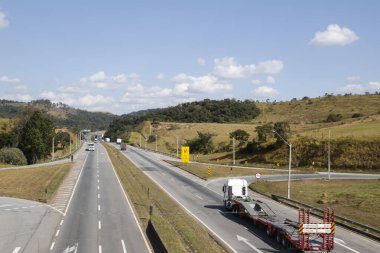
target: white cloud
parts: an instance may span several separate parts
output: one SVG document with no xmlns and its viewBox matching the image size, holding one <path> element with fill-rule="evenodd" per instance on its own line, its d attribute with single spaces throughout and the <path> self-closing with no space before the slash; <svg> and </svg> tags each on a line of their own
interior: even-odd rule
<svg viewBox="0 0 380 253">
<path fill-rule="evenodd" d="M 380 91 L 380 82 L 374 81 L 373 82 L 369 82 L 367 85 L 359 84 L 349 84 L 344 86 L 337 89 L 337 91 L 341 92 L 360 93 L 367 92 Z"/>
<path fill-rule="evenodd" d="M 17 83 L 21 82 L 20 79 L 16 78 L 10 78 L 7 76 L 0 76 L 0 82 L 9 83 Z"/>
<path fill-rule="evenodd" d="M 18 94 L 10 94 L 2 96 L 1 95 L 1 99 L 13 100 L 15 101 L 28 102 L 32 100 L 32 97 L 28 94 L 22 94 L 16 93 Z"/>
<path fill-rule="evenodd" d="M 327 46 L 331 46 L 335 45 L 344 46 L 352 43 L 359 39 L 359 37 L 352 31 L 348 28 L 344 27 L 340 27 L 339 25 L 335 24 L 330 24 L 325 31 L 321 32 L 322 31 L 316 32 L 314 37 L 310 42 L 310 44 L 314 45 Z"/>
<path fill-rule="evenodd" d="M 253 95 L 254 97 L 269 98 L 275 97 L 275 96 L 279 95 L 279 92 L 275 89 L 271 87 L 265 86 L 261 86 L 255 89 L 254 88 Z"/>
<path fill-rule="evenodd" d="M 260 80 L 251 80 L 251 83 L 254 85 L 259 85 L 263 82 Z"/>
<path fill-rule="evenodd" d="M 246 78 L 252 75 L 268 74 L 272 75 L 273 74 L 277 74 L 281 72 L 283 68 L 283 64 L 282 61 L 274 60 L 261 62 L 256 65 L 255 64 L 243 65 L 238 64 L 236 60 L 232 57 L 225 57 L 221 59 L 218 58 L 214 59 L 214 74 L 223 78 L 231 79 L 242 78 Z"/>
<path fill-rule="evenodd" d="M 159 73 L 156 77 L 156 79 L 161 80 L 165 79 L 165 75 L 163 73 Z"/>
<path fill-rule="evenodd" d="M 184 74 L 180 74 L 176 76 L 171 80 L 175 83 L 175 90 L 178 94 L 199 93 L 209 93 L 224 92 L 232 90 L 232 85 L 225 81 L 220 80 L 214 75 L 210 74 L 203 76 L 196 77 Z"/>
<path fill-rule="evenodd" d="M 276 82 L 274 77 L 272 76 L 267 76 L 266 81 L 267 84 L 275 84 L 275 82 Z"/>
<path fill-rule="evenodd" d="M 204 58 L 200 57 L 197 59 L 197 62 L 198 64 L 203 66 L 204 65 L 206 64 L 206 60 Z"/>
<path fill-rule="evenodd" d="M 108 104 L 114 101 L 112 97 L 108 96 L 98 95 L 92 95 L 88 94 L 78 99 L 78 103 L 81 105 L 86 106 L 91 106 L 104 104 Z"/>
<path fill-rule="evenodd" d="M 5 14 L 6 13 L 4 13 L 0 11 L 0 30 L 3 29 L 7 28 L 9 26 L 9 22 Z"/>
<path fill-rule="evenodd" d="M 92 75 L 88 78 L 90 80 L 88 81 L 95 82 L 104 82 L 106 79 L 107 78 L 105 72 L 101 71 L 99 72 L 98 72 Z"/>
<path fill-rule="evenodd" d="M 356 82 L 360 81 L 361 77 L 360 79 L 360 76 L 349 76 L 348 78 L 347 76 L 347 81 L 353 83 L 351 82 Z"/>
</svg>

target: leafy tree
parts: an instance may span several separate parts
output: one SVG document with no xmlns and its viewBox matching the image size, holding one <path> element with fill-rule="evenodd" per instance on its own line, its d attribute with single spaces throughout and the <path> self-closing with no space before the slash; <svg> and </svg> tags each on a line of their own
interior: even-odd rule
<svg viewBox="0 0 380 253">
<path fill-rule="evenodd" d="M 239 141 L 239 145 L 237 146 L 242 146 L 244 144 L 248 141 L 250 135 L 246 131 L 241 129 L 238 129 L 230 133 L 230 135 L 229 135 L 231 139 L 234 138 L 235 138 L 235 140 Z"/>
<path fill-rule="evenodd" d="M 29 164 L 35 163 L 38 159 L 45 158 L 49 155 L 51 151 L 51 147 L 52 139 L 54 135 L 54 129 L 53 122 L 46 117 L 41 111 L 34 111 L 31 116 L 26 122 L 22 128 L 20 134 L 20 141 L 18 146 L 22 151 L 26 157 Z"/>
<path fill-rule="evenodd" d="M 340 114 L 329 114 L 326 119 L 326 122 L 336 122 L 342 120 L 343 116 Z"/>
<path fill-rule="evenodd" d="M 55 145 L 56 145 L 60 144 L 63 150 L 68 145 L 70 145 L 70 134 L 67 132 L 60 131 L 56 134 L 55 139 Z M 72 140 L 71 141 L 72 143 Z"/>
<path fill-rule="evenodd" d="M 207 132 L 207 133 L 198 132 L 198 137 L 191 140 L 188 140 L 186 144 L 189 146 L 192 153 L 199 153 L 206 154 L 210 153 L 214 150 L 214 146 L 212 141 L 213 135 L 213 134 Z"/>
<path fill-rule="evenodd" d="M 276 135 L 275 133 L 276 143 L 279 144 L 283 144 L 284 142 L 284 140 L 282 139 L 288 140 L 288 139 L 290 136 L 290 127 L 288 122 L 276 122 L 274 125 L 273 129 L 278 133 Z"/>
<path fill-rule="evenodd" d="M 10 132 L 8 133 L 0 133 L 0 148 L 7 147 L 14 147 L 16 142 L 17 142 L 17 137 L 14 132 Z"/>
<path fill-rule="evenodd" d="M 265 143 L 268 139 L 268 137 L 273 136 L 273 125 L 270 123 L 266 123 L 266 124 L 259 126 L 256 127 L 256 131 L 258 135 L 258 142 L 261 143 Z"/>
</svg>

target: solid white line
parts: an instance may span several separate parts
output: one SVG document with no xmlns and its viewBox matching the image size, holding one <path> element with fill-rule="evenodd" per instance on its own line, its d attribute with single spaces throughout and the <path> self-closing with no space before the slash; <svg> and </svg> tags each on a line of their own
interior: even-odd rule
<svg viewBox="0 0 380 253">
<path fill-rule="evenodd" d="M 102 246 L 100 244 L 99 247 L 98 253 L 102 253 Z"/>
<path fill-rule="evenodd" d="M 52 251 L 54 247 L 55 243 L 55 240 L 51 245 L 50 250 Z"/>
<path fill-rule="evenodd" d="M 100 205 L 98 205 L 98 211 L 100 211 Z"/>
<path fill-rule="evenodd" d="M 352 251 L 352 252 L 359 253 L 360 253 L 360 252 L 353 249 L 343 244 L 336 241 L 334 242 L 345 248 Z"/>
<path fill-rule="evenodd" d="M 123 253 L 127 253 L 127 252 L 124 241 L 125 240 L 121 240 L 123 251 Z"/>
<path fill-rule="evenodd" d="M 56 238 L 59 234 L 60 230 L 57 230 L 55 237 L 56 235 Z"/>
<path fill-rule="evenodd" d="M 150 253 L 152 253 L 152 251 L 148 243 L 144 233 L 143 232 L 141 227 L 137 219 L 137 217 L 130 202 L 123 186 L 118 176 L 117 175 L 116 171 L 108 154 L 107 152 L 107 157 L 110 163 L 114 173 L 118 181 L 123 193 L 129 207 L 132 213 L 136 223 L 143 238 L 147 248 Z"/>
<path fill-rule="evenodd" d="M 86 156 L 86 157 L 82 165 L 82 167 L 79 175 L 75 184 L 69 200 L 68 205 L 67 205 L 63 215 L 65 216 L 68 210 L 68 208 L 69 208 L 74 194 L 79 181 L 83 171 L 83 169 L 86 163 L 88 156 L 88 152 Z"/>
<path fill-rule="evenodd" d="M 238 252 L 234 249 L 233 249 L 231 245 L 230 245 L 217 234 L 199 218 L 194 214 L 191 212 L 181 203 L 172 195 L 157 182 L 149 175 L 148 174 L 144 174 L 146 175 L 158 186 L 167 194 L 177 203 L 189 214 L 195 218 L 197 220 L 210 231 L 210 232 L 227 246 L 229 247 L 232 252 L 236 253 Z M 134 161 L 130 159 L 131 162 L 137 167 L 139 167 Z M 124 153 L 123 154 L 126 156 Z"/>
<path fill-rule="evenodd" d="M 61 227 L 64 221 L 63 218 L 60 223 L 60 225 Z"/>
<path fill-rule="evenodd" d="M 18 253 L 20 251 L 21 247 L 16 247 L 13 252 L 14 253 Z"/>
<path fill-rule="evenodd" d="M 101 221 L 98 221 L 98 229 L 101 230 Z"/>
</svg>

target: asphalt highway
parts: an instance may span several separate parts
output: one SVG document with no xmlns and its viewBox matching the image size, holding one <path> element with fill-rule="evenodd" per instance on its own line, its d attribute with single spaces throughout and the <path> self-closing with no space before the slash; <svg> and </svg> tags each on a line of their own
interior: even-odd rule
<svg viewBox="0 0 380 253">
<path fill-rule="evenodd" d="M 222 205 L 222 194 L 221 187 L 225 180 L 218 180 L 208 183 L 200 179 L 162 161 L 165 156 L 146 151 L 132 147 L 128 147 L 124 154 L 131 160 L 147 175 L 158 184 L 197 219 L 215 233 L 219 239 L 223 241 L 231 247 L 234 252 L 286 252 L 283 248 L 276 243 L 275 239 L 267 237 L 264 231 L 257 228 L 248 220 L 233 216 L 229 213 L 226 213 Z M 334 252 L 380 252 L 380 244 L 357 234 L 348 231 L 341 228 L 337 228 L 336 233 L 335 248 Z M 296 220 L 297 216 L 297 211 L 293 209 L 256 194 L 251 193 L 253 198 L 261 200 L 271 205 L 272 209 L 278 214 L 284 217 Z M 321 178 L 327 175 L 320 175 Z"/>
<path fill-rule="evenodd" d="M 60 222 L 50 247 L 50 252 L 64 253 L 75 252 L 82 253 L 109 252 L 116 253 L 139 252 L 145 253 L 150 251 L 149 247 L 137 222 L 135 216 L 115 173 L 106 151 L 102 145 L 96 143 L 96 150 L 90 152 L 84 165 L 71 199 L 68 204 L 67 211 Z"/>
</svg>

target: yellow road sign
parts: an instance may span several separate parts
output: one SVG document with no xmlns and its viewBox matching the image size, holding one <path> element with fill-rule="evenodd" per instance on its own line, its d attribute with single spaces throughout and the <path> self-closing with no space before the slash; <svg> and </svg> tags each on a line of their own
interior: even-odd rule
<svg viewBox="0 0 380 253">
<path fill-rule="evenodd" d="M 208 175 L 211 175 L 211 167 L 208 167 Z"/>
<path fill-rule="evenodd" d="M 190 148 L 187 146 L 182 146 L 181 149 L 181 162 L 186 163 L 188 163 L 190 159 Z"/>
</svg>

